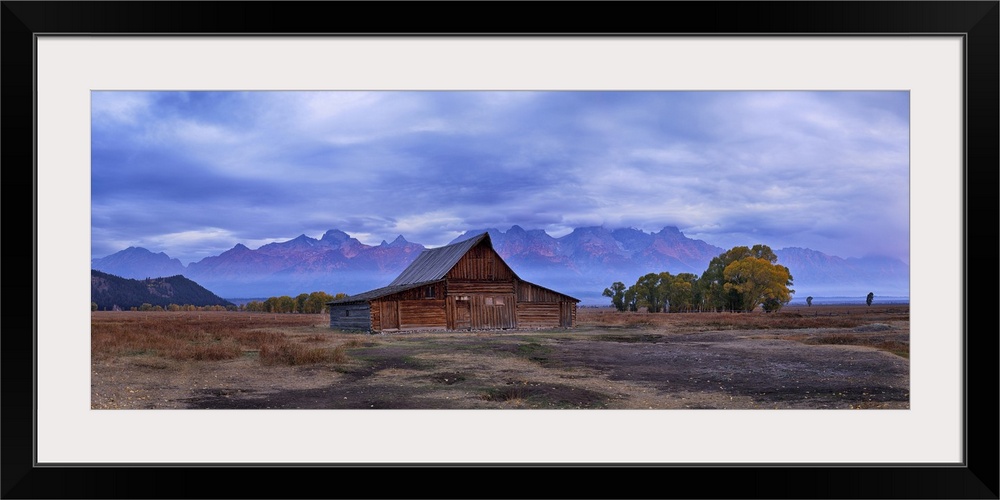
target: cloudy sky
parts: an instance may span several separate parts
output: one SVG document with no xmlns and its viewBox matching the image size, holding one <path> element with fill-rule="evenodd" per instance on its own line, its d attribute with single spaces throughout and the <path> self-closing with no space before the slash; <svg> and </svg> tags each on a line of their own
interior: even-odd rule
<svg viewBox="0 0 1000 500">
<path fill-rule="evenodd" d="M 304 235 L 318 238 L 329 229 L 341 229 L 371 246 L 400 235 L 426 246 L 444 245 L 466 230 L 493 227 L 505 231 L 514 224 L 560 236 L 579 226 L 632 227 L 651 232 L 675 225 L 687 236 L 725 248 L 762 243 L 774 248 L 803 247 L 842 257 L 888 255 L 909 262 L 909 95 L 905 92 L 515 92 L 429 91 L 407 92 L 135 92 L 101 91 L 92 93 L 92 257 L 100 258 L 134 245 L 181 259 L 184 264 L 221 253 L 240 242 L 251 248 Z"/>
</svg>

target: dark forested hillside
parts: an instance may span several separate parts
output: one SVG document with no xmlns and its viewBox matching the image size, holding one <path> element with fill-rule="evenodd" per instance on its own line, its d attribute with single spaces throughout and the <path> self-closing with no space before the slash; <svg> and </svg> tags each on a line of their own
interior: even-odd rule
<svg viewBox="0 0 1000 500">
<path fill-rule="evenodd" d="M 234 304 L 223 299 L 191 280 L 179 275 L 169 277 L 149 278 L 141 280 L 123 278 L 92 269 L 92 302 L 97 303 L 97 310 L 111 310 L 116 307 L 125 310 L 147 304 L 166 308 L 169 304 L 201 306 L 229 306 Z"/>
</svg>

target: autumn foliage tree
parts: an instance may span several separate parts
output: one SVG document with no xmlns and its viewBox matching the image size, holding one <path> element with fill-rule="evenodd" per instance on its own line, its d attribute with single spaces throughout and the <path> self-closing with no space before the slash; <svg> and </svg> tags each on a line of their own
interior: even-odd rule
<svg viewBox="0 0 1000 500">
<path fill-rule="evenodd" d="M 672 274 L 668 272 L 648 273 L 638 278 L 635 284 L 627 288 L 620 282 L 615 282 L 612 287 L 604 290 L 604 296 L 610 297 L 614 306 L 620 311 L 634 311 L 643 306 L 649 312 L 681 312 L 697 310 L 724 311 L 752 311 L 760 307 L 766 312 L 776 311 L 791 301 L 793 279 L 788 268 L 777 263 L 777 256 L 768 246 L 759 244 L 752 247 L 737 246 L 712 259 L 707 269 L 700 277 L 691 273 Z"/>
<path fill-rule="evenodd" d="M 788 303 L 794 290 L 787 288 L 792 285 L 793 279 L 787 268 L 778 264 L 776 254 L 766 245 L 759 244 L 752 247 L 737 246 L 712 259 L 707 270 L 703 274 L 699 281 L 706 307 L 713 310 L 750 311 L 764 304 L 768 298 L 768 310 L 775 310 Z"/>
<path fill-rule="evenodd" d="M 700 300 L 700 294 L 698 286 L 698 279 L 697 275 L 690 273 L 680 273 L 676 275 L 671 275 L 668 273 L 662 273 L 666 292 L 666 301 L 669 312 L 685 312 L 693 310 L 695 306 Z"/>
<path fill-rule="evenodd" d="M 309 294 L 307 298 L 304 301 L 302 307 L 299 312 L 310 314 L 322 313 L 325 312 L 327 308 L 326 303 L 335 299 L 335 297 L 325 292 L 317 291 Z M 343 296 L 345 294 L 338 294 L 339 296 Z"/>
<path fill-rule="evenodd" d="M 295 297 L 285 296 L 270 297 L 263 301 L 254 300 L 246 303 L 242 308 L 245 312 L 293 313 L 318 314 L 327 312 L 327 302 L 347 296 L 343 293 L 332 295 L 322 291 L 316 291 L 308 294 L 302 293 Z"/>
<path fill-rule="evenodd" d="M 771 262 L 766 259 L 750 256 L 735 261 L 725 267 L 723 289 L 730 293 L 735 292 L 739 297 L 739 302 L 743 311 L 749 312 L 763 305 L 766 312 L 775 311 L 790 301 L 792 291 L 788 287 L 791 282 L 791 275 L 786 267 Z"/>
</svg>

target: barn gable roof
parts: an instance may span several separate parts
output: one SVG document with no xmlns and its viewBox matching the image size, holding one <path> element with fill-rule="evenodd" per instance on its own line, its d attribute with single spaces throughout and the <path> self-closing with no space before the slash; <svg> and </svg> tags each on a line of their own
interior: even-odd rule
<svg viewBox="0 0 1000 500">
<path fill-rule="evenodd" d="M 448 245 L 436 248 L 424 250 L 400 275 L 387 286 L 332 301 L 326 304 L 339 304 L 363 302 L 441 281 L 466 253 L 484 241 L 492 250 L 492 242 L 488 233 L 483 233 L 472 238 Z M 566 297 L 579 303 L 579 299 L 530 283 L 532 285 Z M 516 280 L 524 281 L 512 271 Z"/>
<path fill-rule="evenodd" d="M 424 250 L 389 286 L 413 284 L 439 280 L 444 278 L 447 273 L 451 270 L 468 251 L 484 241 L 492 248 L 492 243 L 488 233 L 482 233 L 481 235 L 459 242 L 441 247 Z"/>
<path fill-rule="evenodd" d="M 492 247 L 492 243 L 487 232 L 466 240 L 437 248 L 423 250 L 413 262 L 394 280 L 387 286 L 328 302 L 327 304 L 338 304 L 362 302 L 393 294 L 442 280 L 447 273 L 451 270 L 466 253 L 484 240 Z"/>
</svg>

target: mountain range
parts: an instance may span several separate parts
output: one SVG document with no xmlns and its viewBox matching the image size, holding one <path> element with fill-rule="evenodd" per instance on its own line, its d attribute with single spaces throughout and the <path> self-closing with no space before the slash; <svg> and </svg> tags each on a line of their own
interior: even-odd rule
<svg viewBox="0 0 1000 500">
<path fill-rule="evenodd" d="M 288 241 L 267 244 L 253 250 L 240 243 L 220 254 L 186 265 L 162 252 L 156 253 L 134 246 L 92 261 L 92 269 L 127 278 L 143 279 L 151 277 L 183 275 L 222 297 L 237 298 L 295 295 L 317 291 L 353 294 L 387 285 L 426 247 L 408 241 L 401 235 L 391 242 L 382 241 L 380 245 L 367 245 L 335 228 L 318 239 L 302 235 Z M 491 228 L 466 231 L 451 243 L 489 232 L 494 248 L 521 278 L 581 299 L 583 305 L 603 305 L 608 301 L 601 292 L 616 280 L 631 285 L 642 275 L 651 272 L 692 273 L 700 276 L 712 259 L 727 250 L 686 236 L 673 226 L 649 233 L 632 228 L 581 227 L 558 239 L 539 229 L 526 230 L 516 224 L 506 231 Z M 790 268 L 797 296 L 865 296 L 870 290 L 881 296 L 909 296 L 909 265 L 897 259 L 883 257 L 841 258 L 810 249 L 792 247 L 774 250 L 780 264 Z"/>
</svg>

